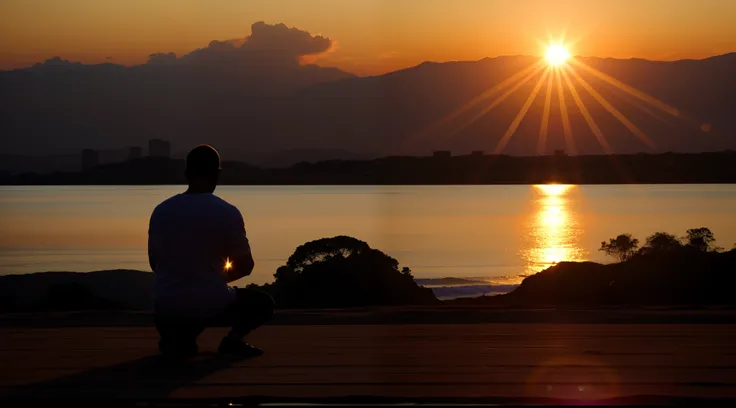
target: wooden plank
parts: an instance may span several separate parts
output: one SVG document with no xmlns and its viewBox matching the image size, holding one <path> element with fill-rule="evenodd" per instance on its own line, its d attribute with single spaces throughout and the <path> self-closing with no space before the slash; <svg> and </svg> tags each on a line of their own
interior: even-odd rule
<svg viewBox="0 0 736 408">
<path fill-rule="evenodd" d="M 478 324 L 474 325 L 308 326 L 269 326 L 255 332 L 248 339 L 268 352 L 262 357 L 241 362 L 212 355 L 226 330 L 210 329 L 198 341 L 204 354 L 174 370 L 162 366 L 157 358 L 157 336 L 153 327 L 104 328 L 0 329 L 0 394 L 43 398 L 108 397 L 240 397 L 244 396 L 323 397 L 366 395 L 397 397 L 503 397 L 602 398 L 636 394 L 736 397 L 736 325 L 572 325 L 516 324 Z"/>
</svg>

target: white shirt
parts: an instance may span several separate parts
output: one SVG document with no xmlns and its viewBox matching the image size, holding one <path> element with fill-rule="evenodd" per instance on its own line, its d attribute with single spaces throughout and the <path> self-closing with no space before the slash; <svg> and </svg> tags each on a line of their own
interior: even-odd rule
<svg viewBox="0 0 736 408">
<path fill-rule="evenodd" d="M 223 311 L 235 301 L 235 291 L 225 282 L 224 271 L 226 260 L 250 253 L 250 247 L 246 235 L 242 216 L 237 208 L 213 194 L 178 194 L 159 204 L 154 210 L 150 219 L 148 248 L 155 275 L 154 284 L 154 310 L 158 316 L 193 318 L 210 318 Z"/>
</svg>

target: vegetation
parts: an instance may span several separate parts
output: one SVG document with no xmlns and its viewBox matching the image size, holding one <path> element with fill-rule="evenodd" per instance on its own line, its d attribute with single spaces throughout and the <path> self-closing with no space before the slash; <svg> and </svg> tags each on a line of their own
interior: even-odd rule
<svg viewBox="0 0 736 408">
<path fill-rule="evenodd" d="M 582 305 L 594 307 L 609 305 L 675 305 L 682 306 L 735 305 L 732 289 L 736 283 L 736 248 L 724 253 L 715 244 L 714 234 L 707 228 L 689 229 L 683 238 L 664 232 L 657 232 L 647 238 L 643 247 L 637 250 L 638 240 L 629 234 L 624 234 L 602 243 L 601 250 L 616 258 L 619 262 L 607 265 L 590 262 L 573 263 L 563 262 L 537 274 L 527 277 L 517 289 L 505 295 L 481 298 L 452 300 L 449 304 L 487 304 L 529 306 L 550 305 Z"/>
<path fill-rule="evenodd" d="M 275 282 L 261 287 L 274 297 L 277 307 L 286 308 L 335 308 L 380 305 L 423 305 L 439 303 L 431 290 L 418 286 L 411 275 L 411 271 L 407 266 L 400 270 L 398 261 L 382 252 L 371 248 L 367 243 L 351 237 L 338 236 L 309 242 L 297 248 L 284 265 L 278 268 L 275 275 Z"/>
<path fill-rule="evenodd" d="M 608 255 L 613 257 L 619 262 L 625 262 L 637 255 L 646 255 L 676 252 L 685 248 L 700 252 L 717 252 L 723 249 L 715 245 L 716 240 L 714 235 L 710 229 L 706 227 L 687 229 L 686 235 L 682 238 L 677 238 L 675 235 L 664 232 L 657 232 L 646 238 L 645 245 L 639 249 L 639 241 L 630 234 L 622 234 L 614 238 L 609 239 L 609 242 L 602 242 L 599 251 L 603 251 Z"/>
<path fill-rule="evenodd" d="M 605 252 L 606 254 L 615 258 L 620 262 L 624 262 L 629 259 L 634 255 L 635 255 L 639 245 L 639 241 L 630 234 L 622 234 L 614 238 L 610 239 L 608 243 L 603 241 L 599 250 Z"/>
<path fill-rule="evenodd" d="M 736 246 L 726 253 L 717 247 L 714 234 L 707 228 L 688 229 L 683 238 L 664 232 L 657 232 L 646 238 L 643 246 L 639 249 L 639 241 L 630 234 L 622 234 L 602 244 L 600 249 L 620 261 L 609 265 L 586 262 L 579 263 L 563 262 L 535 275 L 527 276 L 517 289 L 505 295 L 444 301 L 451 304 L 550 305 L 580 305 L 593 306 L 632 304 L 673 305 L 734 305 L 732 290 L 736 283 Z M 270 293 L 280 308 L 337 308 L 397 305 L 430 305 L 439 304 L 432 290 L 418 285 L 408 267 L 401 268 L 397 260 L 353 237 L 339 236 L 312 241 L 298 247 L 285 264 L 277 269 L 274 282 L 262 286 L 252 285 Z M 67 273 L 63 272 L 0 276 L 0 312 L 51 310 L 107 310 L 111 309 L 150 310 L 152 273 L 119 270 L 90 273 Z M 445 279 L 444 284 L 454 281 Z"/>
<path fill-rule="evenodd" d="M 721 248 L 716 247 L 714 234 L 707 228 L 697 228 L 695 229 L 688 229 L 685 239 L 688 246 L 703 252 L 708 252 L 717 251 Z"/>
<path fill-rule="evenodd" d="M 675 236 L 665 232 L 657 232 L 647 238 L 645 246 L 639 251 L 644 254 L 653 253 L 673 252 L 682 248 L 682 242 Z"/>
</svg>

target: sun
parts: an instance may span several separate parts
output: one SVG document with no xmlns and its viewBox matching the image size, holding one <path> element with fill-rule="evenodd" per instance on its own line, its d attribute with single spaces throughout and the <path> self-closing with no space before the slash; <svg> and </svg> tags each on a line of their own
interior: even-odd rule
<svg viewBox="0 0 736 408">
<path fill-rule="evenodd" d="M 552 44 L 547 47 L 545 58 L 548 64 L 552 66 L 559 66 L 565 63 L 571 56 L 569 52 L 566 47 L 560 44 Z"/>
</svg>

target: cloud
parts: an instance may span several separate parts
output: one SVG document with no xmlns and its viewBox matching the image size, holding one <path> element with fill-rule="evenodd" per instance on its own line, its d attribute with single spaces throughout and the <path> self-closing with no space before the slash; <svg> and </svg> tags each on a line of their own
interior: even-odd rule
<svg viewBox="0 0 736 408">
<path fill-rule="evenodd" d="M 314 60 L 316 56 L 330 51 L 334 44 L 331 39 L 321 36 L 315 36 L 306 31 L 280 24 L 270 25 L 263 22 L 256 22 L 251 27 L 251 35 L 242 39 L 234 39 L 222 41 L 214 40 L 206 47 L 195 50 L 179 58 L 172 53 L 160 53 L 149 55 L 149 63 L 153 64 L 170 63 L 174 62 L 199 65 L 246 64 L 259 60 L 276 61 L 292 64 L 297 64 L 304 59 Z"/>
<path fill-rule="evenodd" d="M 320 36 L 313 36 L 308 32 L 300 30 L 296 28 L 290 28 L 283 24 L 269 25 L 263 22 L 259 22 L 252 25 L 252 33 L 241 47 L 246 50 L 259 51 L 266 51 L 270 53 L 276 53 L 296 58 L 323 53 L 329 51 L 333 43 L 331 39 Z"/>
<path fill-rule="evenodd" d="M 169 64 L 177 62 L 177 56 L 173 53 L 156 53 L 150 55 L 148 61 L 149 64 Z"/>
</svg>

